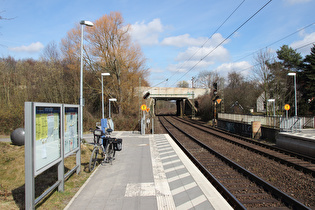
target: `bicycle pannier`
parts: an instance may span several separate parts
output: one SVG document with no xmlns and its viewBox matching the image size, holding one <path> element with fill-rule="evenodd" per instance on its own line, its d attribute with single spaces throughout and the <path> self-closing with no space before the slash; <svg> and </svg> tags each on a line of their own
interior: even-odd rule
<svg viewBox="0 0 315 210">
<path fill-rule="evenodd" d="M 122 149 L 122 139 L 115 139 L 114 144 L 114 150 L 117 151 L 121 151 Z"/>
</svg>

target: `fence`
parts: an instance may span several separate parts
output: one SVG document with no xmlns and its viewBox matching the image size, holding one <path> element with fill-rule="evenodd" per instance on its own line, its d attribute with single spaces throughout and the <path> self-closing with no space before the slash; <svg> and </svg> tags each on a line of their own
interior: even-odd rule
<svg viewBox="0 0 315 210">
<path fill-rule="evenodd" d="M 290 117 L 292 118 L 282 118 L 282 120 L 280 122 L 280 130 L 283 131 L 289 131 L 293 132 L 294 131 L 296 132 L 301 130 L 302 128 L 301 119 L 303 118 L 294 117 Z"/>
<path fill-rule="evenodd" d="M 254 121 L 260 121 L 261 125 L 271 127 L 278 128 L 281 130 L 290 131 L 299 130 L 303 128 L 315 128 L 315 117 L 297 117 L 299 118 L 292 117 L 287 119 L 287 118 L 280 116 L 262 116 L 244 115 L 236 114 L 218 113 L 218 118 L 221 119 L 235 121 L 250 124 Z"/>
</svg>

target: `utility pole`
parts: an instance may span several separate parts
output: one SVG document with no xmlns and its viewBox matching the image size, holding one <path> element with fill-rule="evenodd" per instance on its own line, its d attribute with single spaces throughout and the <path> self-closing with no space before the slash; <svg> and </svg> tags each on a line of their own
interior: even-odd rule
<svg viewBox="0 0 315 210">
<path fill-rule="evenodd" d="M 140 91 L 141 87 L 141 77 L 139 77 L 139 106 L 138 107 L 142 106 L 141 105 L 141 89 Z M 141 122 L 141 109 L 139 109 L 139 119 Z"/>
<path fill-rule="evenodd" d="M 222 99 L 220 104 L 221 108 L 221 113 L 224 113 L 224 81 L 225 80 L 221 79 L 220 84 L 220 91 L 221 99 Z"/>
<path fill-rule="evenodd" d="M 218 93 L 217 90 L 217 82 L 214 82 L 213 85 L 213 97 L 212 101 L 213 99 L 214 109 L 214 113 L 213 122 L 213 126 L 216 126 L 216 114 L 217 116 L 216 111 L 217 111 L 216 108 L 217 103 L 216 100 L 220 97 L 216 94 Z"/>
</svg>

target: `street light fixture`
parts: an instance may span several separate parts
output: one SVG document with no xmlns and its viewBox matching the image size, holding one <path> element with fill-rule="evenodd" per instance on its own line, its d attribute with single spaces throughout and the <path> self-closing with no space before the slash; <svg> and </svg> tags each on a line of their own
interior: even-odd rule
<svg viewBox="0 0 315 210">
<path fill-rule="evenodd" d="M 102 89 L 102 119 L 106 118 L 104 116 L 104 101 L 103 86 L 103 76 L 110 76 L 110 73 L 101 73 L 101 77 Z"/>
<path fill-rule="evenodd" d="M 80 113 L 81 111 L 80 120 L 80 137 L 82 140 L 83 136 L 83 108 L 84 104 L 83 95 L 83 43 L 84 25 L 87 26 L 92 27 L 93 25 L 93 23 L 89 21 L 82 20 L 80 23 L 82 27 L 81 28 L 81 59 L 80 76 Z"/>
<path fill-rule="evenodd" d="M 111 107 L 110 102 L 113 101 L 117 101 L 117 99 L 115 98 L 110 98 L 109 101 L 109 118 L 111 118 Z"/>
<path fill-rule="evenodd" d="M 297 95 L 296 80 L 296 74 L 297 73 L 291 72 L 286 75 L 290 76 L 294 76 L 294 82 L 295 96 L 295 117 L 297 117 Z"/>
<path fill-rule="evenodd" d="M 90 21 L 83 20 L 80 22 L 81 25 L 85 25 L 91 27 L 95 25 Z"/>
</svg>

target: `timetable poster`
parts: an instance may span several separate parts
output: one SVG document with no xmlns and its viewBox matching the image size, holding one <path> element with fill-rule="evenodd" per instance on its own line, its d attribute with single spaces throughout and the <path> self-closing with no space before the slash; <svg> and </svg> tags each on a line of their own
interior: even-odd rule
<svg viewBox="0 0 315 210">
<path fill-rule="evenodd" d="M 65 128 L 64 149 L 64 154 L 71 152 L 77 148 L 78 148 L 79 145 L 78 140 L 79 140 L 78 135 L 78 108 L 76 107 L 66 107 L 65 110 L 65 120 L 64 124 Z"/>
<path fill-rule="evenodd" d="M 36 107 L 35 131 L 36 138 L 35 147 L 35 171 L 37 171 L 48 165 L 56 160 L 61 157 L 61 152 L 60 123 L 60 107 L 40 107 Z"/>
</svg>

